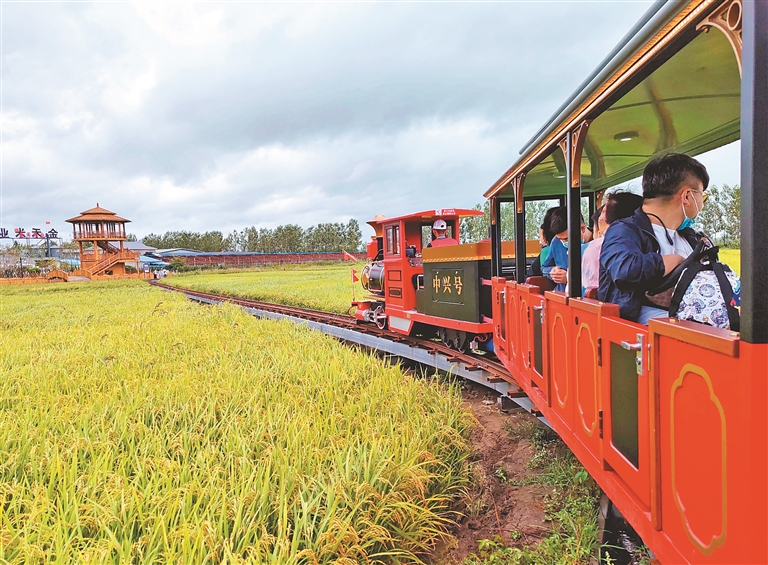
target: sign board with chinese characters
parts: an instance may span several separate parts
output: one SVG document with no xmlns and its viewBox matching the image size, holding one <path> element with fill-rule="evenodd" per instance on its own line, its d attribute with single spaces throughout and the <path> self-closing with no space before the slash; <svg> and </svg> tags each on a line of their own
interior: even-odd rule
<svg viewBox="0 0 768 565">
<path fill-rule="evenodd" d="M 55 229 L 51 229 L 45 232 L 40 228 L 33 228 L 29 231 L 22 227 L 17 227 L 13 229 L 13 235 L 10 234 L 8 228 L 0 228 L 0 239 L 37 239 L 41 240 L 50 239 L 60 239 L 58 233 Z"/>
<path fill-rule="evenodd" d="M 459 269 L 433 269 L 431 274 L 430 281 L 432 288 L 432 302 L 441 302 L 451 304 L 464 305 L 464 299 L 467 293 L 463 293 L 464 287 L 464 268 Z"/>
<path fill-rule="evenodd" d="M 417 308 L 419 312 L 433 316 L 478 323 L 482 321 L 482 316 L 491 317 L 491 287 L 482 285 L 481 278 L 490 279 L 490 260 L 463 260 L 431 263 L 424 263 L 424 289 L 417 291 Z"/>
</svg>

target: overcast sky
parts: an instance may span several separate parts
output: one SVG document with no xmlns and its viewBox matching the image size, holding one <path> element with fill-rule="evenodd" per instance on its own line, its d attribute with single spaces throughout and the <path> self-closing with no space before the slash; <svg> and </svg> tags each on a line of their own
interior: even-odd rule
<svg viewBox="0 0 768 565">
<path fill-rule="evenodd" d="M 128 230 L 140 236 L 173 230 L 218 231 L 296 223 L 303 226 L 358 218 L 361 224 L 377 214 L 396 215 L 439 207 L 469 207 L 483 200 L 482 194 L 517 159 L 519 150 L 651 5 L 649 1 L 608 2 L 404 3 L 111 3 L 2 3 L 2 228 L 52 227 L 68 235 L 72 228 L 64 220 L 98 204 L 132 220 Z M 738 153 L 731 146 L 710 160 L 714 184 L 738 182 Z"/>
</svg>

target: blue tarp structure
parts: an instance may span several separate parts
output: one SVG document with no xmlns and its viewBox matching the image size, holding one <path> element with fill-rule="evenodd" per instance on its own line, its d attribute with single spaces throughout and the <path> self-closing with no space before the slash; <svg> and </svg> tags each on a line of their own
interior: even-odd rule
<svg viewBox="0 0 768 565">
<path fill-rule="evenodd" d="M 140 255 L 140 261 L 141 265 L 148 264 L 152 270 L 153 269 L 166 268 L 170 266 L 170 263 L 144 255 Z"/>
</svg>

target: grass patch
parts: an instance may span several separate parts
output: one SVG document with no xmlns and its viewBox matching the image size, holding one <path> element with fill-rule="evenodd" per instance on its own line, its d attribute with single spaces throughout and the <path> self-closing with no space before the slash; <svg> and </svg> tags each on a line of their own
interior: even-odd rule
<svg viewBox="0 0 768 565">
<path fill-rule="evenodd" d="M 289 564 L 415 563 L 430 550 L 452 518 L 451 501 L 464 493 L 468 480 L 468 431 L 473 422 L 457 390 L 405 376 L 401 370 L 297 324 L 254 319 L 232 305 L 205 307 L 138 281 L 0 287 L 0 494 L 0 563 L 242 563 Z"/>
<path fill-rule="evenodd" d="M 719 253 L 719 258 L 721 262 L 725 263 L 736 273 L 740 275 L 740 249 L 728 249 L 722 248 Z"/>
<path fill-rule="evenodd" d="M 515 440 L 526 438 L 536 447 L 536 453 L 529 463 L 529 467 L 537 472 L 529 477 L 525 482 L 551 487 L 551 492 L 546 499 L 546 515 L 552 526 L 552 533 L 532 548 L 518 547 L 508 547 L 498 539 L 479 541 L 479 551 L 465 560 L 463 565 L 567 565 L 586 564 L 595 553 L 598 542 L 598 528 L 597 523 L 599 488 L 571 452 L 552 430 L 536 421 L 523 421 L 514 426 L 504 426 Z"/>
</svg>

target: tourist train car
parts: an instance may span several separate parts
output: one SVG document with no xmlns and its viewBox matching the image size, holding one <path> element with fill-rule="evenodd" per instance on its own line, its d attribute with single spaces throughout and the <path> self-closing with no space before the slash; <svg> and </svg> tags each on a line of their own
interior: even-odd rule
<svg viewBox="0 0 768 565">
<path fill-rule="evenodd" d="M 378 218 L 369 222 L 376 234 L 368 245 L 367 254 L 369 261 L 361 273 L 362 286 L 371 294 L 365 299 L 354 303 L 357 318 L 408 335 L 417 330 L 425 329 L 427 335 L 436 334 L 447 344 L 459 350 L 492 347 L 491 265 L 490 240 L 469 244 L 462 244 L 443 247 L 427 247 L 432 238 L 431 229 L 436 219 L 444 220 L 447 224 L 449 236 L 459 241 L 461 217 L 482 216 L 482 212 L 476 210 L 456 209 L 437 209 L 391 218 Z M 514 243 L 505 243 L 501 259 L 513 269 Z M 529 255 L 535 257 L 539 250 L 538 241 L 529 242 Z"/>
<path fill-rule="evenodd" d="M 521 151 L 521 156 L 486 193 L 492 212 L 491 256 L 493 340 L 498 357 L 662 564 L 768 564 L 768 231 L 758 223 L 768 217 L 768 2 L 741 0 L 683 0 L 655 3 L 636 26 Z M 598 203 L 604 190 L 640 176 L 651 158 L 671 151 L 696 156 L 740 139 L 741 165 L 741 333 L 671 318 L 651 320 L 648 327 L 619 318 L 619 306 L 581 297 L 580 204 L 585 195 Z M 514 234 L 525 234 L 525 200 L 565 198 L 569 209 L 569 294 L 549 291 L 525 279 L 523 238 L 518 239 L 517 272 L 513 278 L 504 274 L 499 207 L 503 201 L 515 203 Z"/>
<path fill-rule="evenodd" d="M 663 564 L 768 564 L 768 232 L 757 223 L 768 216 L 768 2 L 741 0 L 681 0 L 655 3 L 631 31 L 521 151 L 520 157 L 486 193 L 491 209 L 491 241 L 469 246 L 425 249 L 424 232 L 437 217 L 446 220 L 458 239 L 459 219 L 467 210 L 439 210 L 370 222 L 376 232 L 362 280 L 373 297 L 357 303 L 357 317 L 408 334 L 420 323 L 435 327 L 455 347 L 492 335 L 493 349 L 517 386 L 521 387 Z M 741 161 L 741 332 L 736 332 L 671 318 L 655 319 L 645 326 L 619 318 L 619 306 L 581 297 L 580 208 L 585 196 L 594 210 L 605 190 L 640 176 L 650 159 L 670 151 L 697 155 L 739 140 Z M 526 279 L 526 258 L 538 249 L 524 238 L 526 200 L 558 199 L 569 208 L 568 294 L 548 290 L 542 279 Z M 501 242 L 500 207 L 505 201 L 514 205 L 514 242 Z M 464 299 L 458 300 L 457 276 Z"/>
</svg>

